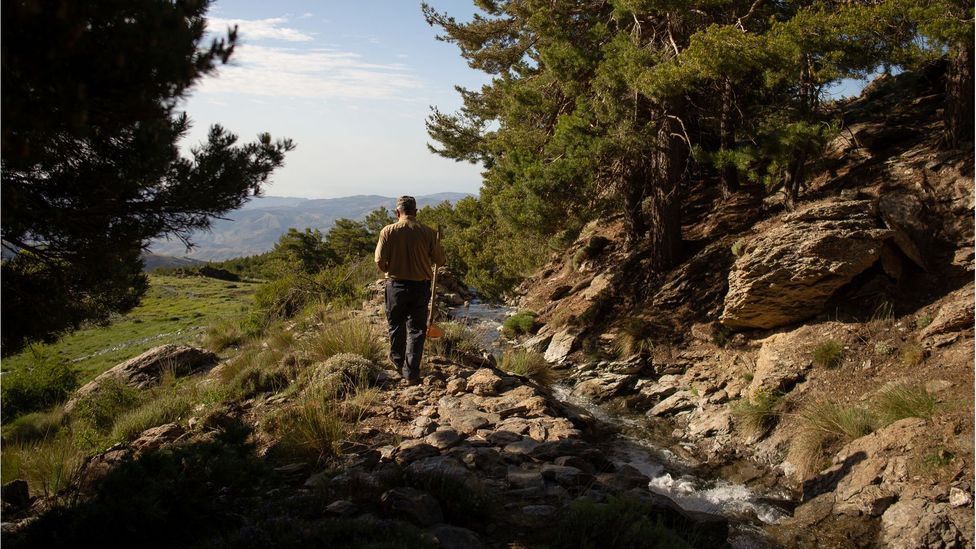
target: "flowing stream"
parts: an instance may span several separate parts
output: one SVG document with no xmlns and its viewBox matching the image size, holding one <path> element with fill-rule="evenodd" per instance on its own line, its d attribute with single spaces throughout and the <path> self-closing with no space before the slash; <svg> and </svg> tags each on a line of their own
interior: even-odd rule
<svg viewBox="0 0 976 549">
<path fill-rule="evenodd" d="M 641 415 L 622 414 L 573 394 L 571 385 L 556 383 L 552 388 L 553 394 L 557 399 L 584 409 L 615 432 L 606 448 L 612 461 L 618 465 L 629 464 L 651 479 L 647 487 L 651 491 L 668 497 L 686 510 L 724 516 L 730 521 L 730 545 L 737 548 L 765 547 L 762 525 L 774 523 L 788 515 L 784 510 L 768 502 L 787 499 L 786 494 L 760 495 L 745 486 L 720 479 L 706 479 L 693 474 L 694 464 L 686 462 L 666 448 L 655 445 L 650 438 L 628 433 L 639 433 L 652 421 Z M 468 306 L 452 309 L 450 315 L 455 320 L 466 324 L 477 333 L 483 344 L 498 356 L 503 352 L 503 340 L 500 336 L 501 325 L 505 318 L 514 312 L 512 308 L 473 301 Z"/>
</svg>

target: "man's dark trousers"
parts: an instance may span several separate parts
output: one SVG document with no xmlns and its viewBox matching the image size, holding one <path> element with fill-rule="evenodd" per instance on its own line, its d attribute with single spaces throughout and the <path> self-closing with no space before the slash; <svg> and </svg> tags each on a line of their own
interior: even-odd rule
<svg viewBox="0 0 976 549">
<path fill-rule="evenodd" d="M 391 346 L 390 358 L 401 371 L 403 377 L 413 382 L 420 381 L 420 366 L 426 334 L 428 307 L 431 292 L 430 281 L 388 280 L 386 286 L 385 302 Z"/>
</svg>

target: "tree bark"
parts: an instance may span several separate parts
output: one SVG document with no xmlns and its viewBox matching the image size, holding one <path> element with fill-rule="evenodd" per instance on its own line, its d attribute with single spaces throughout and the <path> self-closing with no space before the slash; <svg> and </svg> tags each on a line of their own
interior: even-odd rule
<svg viewBox="0 0 976 549">
<path fill-rule="evenodd" d="M 681 246 L 681 203 L 680 199 L 689 151 L 688 146 L 683 137 L 683 129 L 676 118 L 681 114 L 681 104 L 676 100 L 666 100 L 663 105 L 661 122 L 657 136 L 657 149 L 652 159 L 651 170 L 651 183 L 646 213 L 649 230 L 648 241 L 650 252 L 651 266 L 656 270 L 665 270 L 675 265 L 680 256 Z"/>
<path fill-rule="evenodd" d="M 946 82 L 946 102 L 944 112 L 944 124 L 942 144 L 944 148 L 953 149 L 960 148 L 962 144 L 973 141 L 974 135 L 974 91 L 973 68 L 973 45 L 969 43 L 959 45 L 958 51 L 950 61 Z"/>
<path fill-rule="evenodd" d="M 721 101 L 720 130 L 720 150 L 725 151 L 731 151 L 735 145 L 734 95 L 731 82 L 726 80 L 723 85 Z M 720 173 L 723 197 L 727 197 L 740 189 L 739 176 L 737 166 L 726 164 L 722 168 Z"/>
</svg>

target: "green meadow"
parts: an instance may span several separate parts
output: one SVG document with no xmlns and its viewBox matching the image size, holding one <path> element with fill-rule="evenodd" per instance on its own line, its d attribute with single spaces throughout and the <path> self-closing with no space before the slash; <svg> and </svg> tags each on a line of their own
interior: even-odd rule
<svg viewBox="0 0 976 549">
<path fill-rule="evenodd" d="M 219 320 L 241 316 L 250 304 L 258 283 L 230 282 L 197 276 L 185 277 L 150 275 L 150 287 L 141 304 L 127 314 L 114 317 L 107 326 L 91 325 L 67 335 L 57 342 L 38 349 L 44 355 L 54 355 L 67 361 L 78 373 L 80 382 L 85 383 L 107 369 L 156 346 L 171 343 L 192 343 L 204 333 L 207 326 Z M 2 360 L 2 370 L 9 371 L 27 367 L 32 361 L 32 354 L 29 350 Z"/>
</svg>

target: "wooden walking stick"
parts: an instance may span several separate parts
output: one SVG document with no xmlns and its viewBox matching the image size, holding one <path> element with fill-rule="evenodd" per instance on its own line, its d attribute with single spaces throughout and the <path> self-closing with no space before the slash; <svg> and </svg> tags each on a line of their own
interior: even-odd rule
<svg viewBox="0 0 976 549">
<path fill-rule="evenodd" d="M 434 323 L 434 316 L 436 300 L 436 294 L 438 270 L 438 266 L 435 262 L 433 266 L 433 274 L 431 288 L 431 295 L 429 307 L 427 331 L 427 337 L 433 339 L 441 338 L 444 334 L 444 331 Z M 436 237 L 436 243 L 439 245 L 441 237 L 441 227 L 438 226 Z"/>
</svg>

